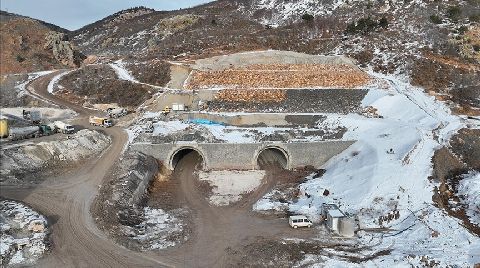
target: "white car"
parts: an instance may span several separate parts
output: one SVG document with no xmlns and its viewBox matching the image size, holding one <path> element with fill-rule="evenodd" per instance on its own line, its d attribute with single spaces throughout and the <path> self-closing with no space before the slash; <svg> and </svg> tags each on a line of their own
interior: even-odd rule
<svg viewBox="0 0 480 268">
<path fill-rule="evenodd" d="M 290 216 L 289 219 L 289 225 L 294 228 L 302 227 L 306 227 L 310 228 L 313 224 L 306 216 L 302 215 L 296 215 L 294 216 Z"/>
</svg>

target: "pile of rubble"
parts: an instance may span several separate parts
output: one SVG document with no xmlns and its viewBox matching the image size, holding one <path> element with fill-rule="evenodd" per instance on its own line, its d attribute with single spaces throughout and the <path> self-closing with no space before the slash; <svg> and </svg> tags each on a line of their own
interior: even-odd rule
<svg viewBox="0 0 480 268">
<path fill-rule="evenodd" d="M 31 265 L 47 251 L 48 247 L 48 237 L 49 231 L 47 227 L 47 222 L 46 218 L 25 205 L 14 201 L 0 199 L 0 267 Z"/>
<path fill-rule="evenodd" d="M 0 166 L 0 183 L 11 184 L 39 183 L 42 177 L 58 172 L 64 168 L 72 168 L 75 164 L 92 156 L 100 154 L 104 150 L 110 145 L 111 139 L 107 136 L 97 131 L 84 129 L 70 136 L 64 136 L 60 139 L 49 141 L 45 141 L 34 144 L 27 142 L 10 144 L 3 146 L 0 152 L 0 156 L 2 160 Z"/>
<path fill-rule="evenodd" d="M 215 97 L 216 100 L 231 102 L 280 102 L 286 99 L 286 93 L 284 90 L 272 89 L 257 90 L 253 89 L 244 90 L 242 89 L 226 89 L 228 90 L 223 90 L 216 94 Z"/>
<path fill-rule="evenodd" d="M 160 168 L 156 159 L 150 156 L 140 153 L 128 152 L 117 162 L 111 175 L 112 179 L 102 185 L 100 192 L 95 200 L 91 210 L 98 225 L 119 243 L 132 250 L 151 250 L 168 248 L 185 241 L 188 237 L 184 234 L 186 227 L 184 220 L 189 212 L 182 208 L 166 210 L 146 206 L 149 196 L 149 188 L 153 180 L 159 176 Z"/>
<path fill-rule="evenodd" d="M 196 89 L 209 88 L 213 86 L 219 86 L 229 88 L 313 88 L 317 87 L 324 88 L 357 88 L 365 85 L 371 80 L 367 74 L 356 68 L 348 65 L 306 64 L 295 64 L 291 65 L 285 64 L 263 64 L 261 65 L 253 65 L 241 68 L 234 68 L 218 71 L 194 71 L 187 85 L 187 89 Z"/>
</svg>

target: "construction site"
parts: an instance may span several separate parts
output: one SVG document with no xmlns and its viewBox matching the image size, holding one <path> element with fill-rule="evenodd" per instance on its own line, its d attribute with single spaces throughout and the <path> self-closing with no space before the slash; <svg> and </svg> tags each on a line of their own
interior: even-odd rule
<svg viewBox="0 0 480 268">
<path fill-rule="evenodd" d="M 425 231 L 425 225 L 410 225 L 418 219 L 410 212 L 432 197 L 424 197 L 431 190 L 418 191 L 417 182 L 396 178 L 390 171 L 401 168 L 406 172 L 428 172 L 417 168 L 419 164 L 429 166 L 436 143 L 447 137 L 452 130 L 466 123 L 451 115 L 435 100 L 422 93 L 415 94 L 402 82 L 359 68 L 353 59 L 342 56 L 317 56 L 285 51 L 267 50 L 245 52 L 200 59 L 188 59 L 170 62 L 170 81 L 163 87 L 138 81 L 120 60 L 107 62 L 97 69 L 111 68 L 119 80 L 146 88 L 153 94 L 140 105 L 110 102 L 94 103 L 74 90 L 75 70 L 63 70 L 16 78 L 14 90 L 29 97 L 22 107 L 2 107 L 1 132 L 2 241 L 2 266 L 32 265 L 38 267 L 305 267 L 320 263 L 324 265 L 375 264 L 377 260 L 386 259 L 411 263 L 427 263 L 422 255 L 399 257 L 391 244 L 396 238 L 406 244 L 419 242 L 419 251 L 450 241 L 461 231 L 452 225 L 428 225 L 444 235 L 425 244 L 430 237 L 407 238 L 401 234 L 407 230 Z M 432 207 L 422 208 L 424 220 L 438 212 Z M 475 241 L 473 234 L 461 232 L 470 241 Z M 19 200 L 19 210 L 15 212 L 14 200 Z"/>
</svg>

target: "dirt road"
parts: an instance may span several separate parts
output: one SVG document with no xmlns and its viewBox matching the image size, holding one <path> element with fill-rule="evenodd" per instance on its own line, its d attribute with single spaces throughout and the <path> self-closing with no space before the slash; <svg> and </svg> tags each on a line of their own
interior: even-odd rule
<svg viewBox="0 0 480 268">
<path fill-rule="evenodd" d="M 240 248 L 244 245 L 254 242 L 260 237 L 265 238 L 279 238 L 292 236 L 292 231 L 284 219 L 272 219 L 260 217 L 251 211 L 251 207 L 259 198 L 272 189 L 275 184 L 275 177 L 269 171 L 258 189 L 244 197 L 242 201 L 232 206 L 222 207 L 211 206 L 205 197 L 198 189 L 196 169 L 201 163 L 201 157 L 193 151 L 180 160 L 172 178 L 180 181 L 180 186 L 183 198 L 188 207 L 194 211 L 193 227 L 194 231 L 189 241 L 185 245 L 165 251 L 164 255 L 180 259 L 182 267 L 231 267 L 228 254 L 231 250 Z M 303 229 L 295 233 L 300 237 L 306 238 L 312 235 L 312 230 Z"/>
<path fill-rule="evenodd" d="M 243 244 L 254 242 L 258 237 L 277 238 L 292 234 L 285 220 L 278 219 L 266 219 L 255 215 L 250 210 L 252 204 L 273 186 L 272 182 L 275 178 L 268 176 L 262 186 L 239 204 L 231 207 L 211 207 L 194 182 L 197 178 L 194 172 L 199 160 L 197 155 L 189 154 L 180 160 L 173 178 L 180 180 L 180 191 L 186 203 L 193 211 L 193 233 L 189 241 L 179 247 L 157 252 L 140 253 L 129 250 L 115 243 L 97 228 L 90 213 L 90 206 L 106 174 L 120 155 L 127 141 L 127 135 L 121 128 L 113 127 L 104 130 L 112 139 L 112 145 L 98 158 L 90 161 L 80 168 L 57 177 L 50 177 L 34 188 L 2 187 L 0 194 L 4 197 L 23 201 L 48 217 L 52 228 L 52 251 L 38 262 L 37 267 L 213 267 L 228 267 L 228 251 L 233 248 L 240 248 Z M 56 72 L 33 81 L 28 88 L 35 94 L 56 104 L 70 108 L 79 114 L 76 124 L 83 127 L 89 127 L 87 117 L 95 112 L 67 102 L 56 96 L 49 94 L 46 89 L 49 82 Z M 300 237 L 312 236 L 313 230 L 302 230 L 295 233 Z"/>
<path fill-rule="evenodd" d="M 59 177 L 46 179 L 43 183 L 34 188 L 2 187 L 1 195 L 5 197 L 23 201 L 48 217 L 52 226 L 52 241 L 53 247 L 52 252 L 38 262 L 37 267 L 150 267 L 169 266 L 165 263 L 128 250 L 110 241 L 95 225 L 89 213 L 89 209 L 93 199 L 98 192 L 98 188 L 110 168 L 120 155 L 127 140 L 127 134 L 120 128 L 113 127 L 108 129 L 101 129 L 112 138 L 112 145 L 97 159 L 92 160 L 82 167 Z M 58 97 L 47 92 L 48 82 L 58 73 L 54 73 L 34 80 L 27 88 L 34 94 L 49 101 L 76 111 L 79 115 L 74 124 L 84 127 L 88 127 L 88 116 L 94 112 L 70 103 Z"/>
</svg>

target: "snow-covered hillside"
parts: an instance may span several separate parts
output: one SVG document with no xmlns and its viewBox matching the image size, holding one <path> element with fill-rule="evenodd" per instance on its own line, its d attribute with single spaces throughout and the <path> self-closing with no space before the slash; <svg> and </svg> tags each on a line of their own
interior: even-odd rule
<svg viewBox="0 0 480 268">
<path fill-rule="evenodd" d="M 302 15 L 309 14 L 314 16 L 321 15 L 327 15 L 331 14 L 338 9 L 348 9 L 353 7 L 358 4 L 364 4 L 366 1 L 358 0 L 278 0 L 255 0 L 253 2 L 254 10 L 267 10 L 272 11 L 271 15 L 261 18 L 260 22 L 266 25 L 278 26 L 283 25 L 289 22 L 300 20 Z M 391 11 L 401 7 L 408 7 L 412 6 L 425 5 L 424 1 L 417 0 L 413 1 L 393 0 L 389 1 L 385 1 L 382 3 L 376 3 L 374 4 L 380 6 L 380 10 L 384 12 Z M 250 7 L 247 11 L 253 11 Z"/>
<path fill-rule="evenodd" d="M 431 180 L 432 168 L 431 160 L 434 152 L 442 145 L 446 145 L 453 134 L 467 124 L 464 120 L 454 115 L 440 102 L 395 77 L 370 73 L 380 79 L 379 83 L 369 91 L 362 104 L 366 107 L 370 106 L 376 109 L 377 116 L 372 118 L 357 114 L 339 115 L 325 115 L 329 118 L 320 124 L 324 127 L 336 128 L 342 125 L 349 129 L 342 139 L 358 141 L 351 147 L 325 164 L 326 173 L 321 177 L 309 179 L 299 187 L 301 195 L 298 201 L 288 204 L 270 200 L 272 194 L 268 194 L 254 206 L 254 210 L 282 209 L 286 204 L 291 212 L 307 215 L 317 221 L 323 203 L 337 203 L 342 210 L 352 215 L 358 215 L 361 223 L 361 229 L 378 231 L 360 231 L 358 241 L 364 249 L 355 254 L 363 255 L 373 251 L 391 250 L 390 255 L 367 262 L 367 266 L 378 267 L 412 265 L 428 265 L 425 261 L 436 263 L 441 266 L 450 265 L 465 267 L 480 262 L 480 238 L 469 232 L 459 220 L 450 216 L 432 201 L 434 190 L 440 184 Z M 480 180 L 477 173 L 470 173 L 460 188 L 468 206 L 470 221 L 477 222 L 478 205 Z M 330 264 L 345 265 L 341 257 L 309 256 L 310 260 L 325 261 Z M 387 217 L 397 213 L 399 217 Z"/>
</svg>

